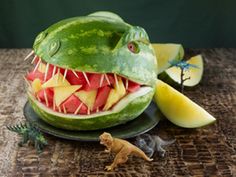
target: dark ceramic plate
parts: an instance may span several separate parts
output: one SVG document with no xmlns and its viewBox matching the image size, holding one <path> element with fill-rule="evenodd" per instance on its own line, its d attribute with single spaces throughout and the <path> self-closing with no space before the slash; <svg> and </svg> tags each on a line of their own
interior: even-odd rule
<svg viewBox="0 0 236 177">
<path fill-rule="evenodd" d="M 162 118 L 162 115 L 155 104 L 151 103 L 147 109 L 137 118 L 124 124 L 120 125 L 114 127 L 101 130 L 89 131 L 72 131 L 60 129 L 52 126 L 48 124 L 42 120 L 40 118 L 34 111 L 30 105 L 28 101 L 24 107 L 24 115 L 26 119 L 27 120 L 32 123 L 36 126 L 43 132 L 62 138 L 66 139 L 82 141 L 98 141 L 99 139 L 98 140 L 99 135 L 103 133 L 105 131 L 110 133 L 115 137 L 117 137 L 125 139 L 134 137 L 144 133 L 150 130 L 156 126 L 161 118 Z"/>
</svg>

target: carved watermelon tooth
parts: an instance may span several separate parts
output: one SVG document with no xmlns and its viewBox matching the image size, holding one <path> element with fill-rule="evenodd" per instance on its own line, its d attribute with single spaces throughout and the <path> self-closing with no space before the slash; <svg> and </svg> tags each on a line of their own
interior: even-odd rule
<svg viewBox="0 0 236 177">
<path fill-rule="evenodd" d="M 101 77 L 99 86 L 101 87 L 104 79 L 104 74 L 102 74 Z M 109 79 L 108 78 L 108 80 L 109 80 Z M 110 85 L 110 84 L 109 83 L 109 85 Z"/>
<path fill-rule="evenodd" d="M 46 104 L 47 108 L 49 105 L 47 95 L 45 89 L 44 92 L 44 97 Z"/>
<path fill-rule="evenodd" d="M 67 73 L 67 69 L 65 69 L 63 77 L 63 81 L 64 83 Z"/>
<path fill-rule="evenodd" d="M 30 58 L 34 53 L 33 49 L 24 59 L 25 62 L 28 58 Z"/>
<path fill-rule="evenodd" d="M 27 80 L 25 76 L 23 76 L 23 78 L 28 86 L 31 87 L 31 85 L 28 80 Z"/>
<path fill-rule="evenodd" d="M 38 94 L 36 96 L 39 102 L 40 101 L 41 103 L 41 100 Z"/>
<path fill-rule="evenodd" d="M 74 114 L 78 114 L 78 113 L 80 110 L 83 104 L 82 101 L 81 103 L 78 107 L 74 113 Z"/>
<path fill-rule="evenodd" d="M 90 115 L 90 109 L 87 109 L 87 115 Z"/>
<path fill-rule="evenodd" d="M 32 65 L 38 57 L 35 55 L 31 62 Z"/>
<path fill-rule="evenodd" d="M 85 72 L 82 72 L 88 85 L 90 86 L 90 83 L 88 78 Z"/>
<path fill-rule="evenodd" d="M 128 85 L 129 81 L 128 79 L 125 79 L 125 85 L 126 91 L 128 89 Z"/>
<path fill-rule="evenodd" d="M 56 111 L 56 107 L 54 99 L 53 100 L 53 110 Z"/>
<path fill-rule="evenodd" d="M 41 58 L 40 57 L 33 71 L 33 73 L 37 70 L 41 62 Z"/>
<path fill-rule="evenodd" d="M 44 78 L 44 81 L 46 81 L 48 73 L 49 65 L 49 63 L 47 63 L 46 66 Z"/>
<path fill-rule="evenodd" d="M 60 106 L 58 106 L 58 111 L 61 113 L 62 112 Z"/>
<path fill-rule="evenodd" d="M 64 105 L 62 105 L 64 114 L 68 114 L 67 113 L 66 109 Z"/>
<path fill-rule="evenodd" d="M 52 76 L 52 78 L 55 74 L 56 72 L 56 68 L 58 68 L 54 65 Z"/>
<path fill-rule="evenodd" d="M 79 78 L 79 77 L 75 71 L 73 70 L 71 70 L 76 77 Z"/>
<path fill-rule="evenodd" d="M 108 85 L 112 85 L 111 84 L 107 75 L 108 74 L 104 74 L 105 78 L 108 83 Z"/>
<path fill-rule="evenodd" d="M 117 87 L 118 89 L 119 87 L 117 76 L 118 75 L 114 74 L 115 82 L 115 83 Z"/>
<path fill-rule="evenodd" d="M 59 78 L 60 74 L 60 68 L 58 68 L 58 71 L 57 82 L 58 83 L 60 76 Z"/>
</svg>

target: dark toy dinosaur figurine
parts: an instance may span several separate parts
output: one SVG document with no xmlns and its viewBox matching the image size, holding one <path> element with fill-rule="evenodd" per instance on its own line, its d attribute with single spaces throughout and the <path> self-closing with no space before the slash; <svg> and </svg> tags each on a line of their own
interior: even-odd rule
<svg viewBox="0 0 236 177">
<path fill-rule="evenodd" d="M 24 123 L 23 125 L 22 123 L 15 125 L 11 126 L 7 126 L 7 128 L 11 131 L 15 132 L 22 136 L 22 140 L 17 144 L 20 146 L 29 142 L 33 143 L 35 148 L 36 148 L 39 153 L 41 153 L 45 145 L 46 146 L 48 144 L 42 133 L 35 127 L 32 125 L 28 123 Z"/>
<path fill-rule="evenodd" d="M 136 140 L 135 145 L 139 147 L 142 150 L 149 156 L 147 157 L 152 157 L 155 152 L 155 151 L 162 157 L 164 157 L 165 153 L 165 149 L 163 147 L 173 144 L 176 141 L 174 140 L 166 141 L 162 139 L 158 136 L 154 135 L 144 134 L 137 137 L 136 136 Z"/>
</svg>

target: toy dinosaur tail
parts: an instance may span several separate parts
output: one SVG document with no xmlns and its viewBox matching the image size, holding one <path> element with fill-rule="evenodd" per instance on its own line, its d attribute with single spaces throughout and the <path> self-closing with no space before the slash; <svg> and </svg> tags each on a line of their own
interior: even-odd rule
<svg viewBox="0 0 236 177">
<path fill-rule="evenodd" d="M 141 157 L 145 160 L 148 161 L 152 161 L 153 159 L 148 157 L 142 150 L 134 146 L 134 148 L 132 152 L 134 155 Z"/>
</svg>

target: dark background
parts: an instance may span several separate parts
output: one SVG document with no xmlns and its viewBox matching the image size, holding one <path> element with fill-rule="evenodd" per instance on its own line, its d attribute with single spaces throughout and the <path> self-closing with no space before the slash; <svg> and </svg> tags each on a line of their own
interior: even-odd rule
<svg viewBox="0 0 236 177">
<path fill-rule="evenodd" d="M 0 48 L 16 48 L 31 47 L 35 36 L 50 25 L 62 19 L 70 17 L 85 15 L 100 10 L 108 10 L 117 13 L 126 21 L 134 25 L 138 25 L 144 27 L 148 33 L 152 42 L 160 42 L 165 43 L 169 42 L 178 43 L 182 43 L 184 47 L 193 48 L 233 47 L 236 47 L 236 1 L 232 0 L 162 0 L 114 0 L 34 0 L 0 0 Z"/>
</svg>

